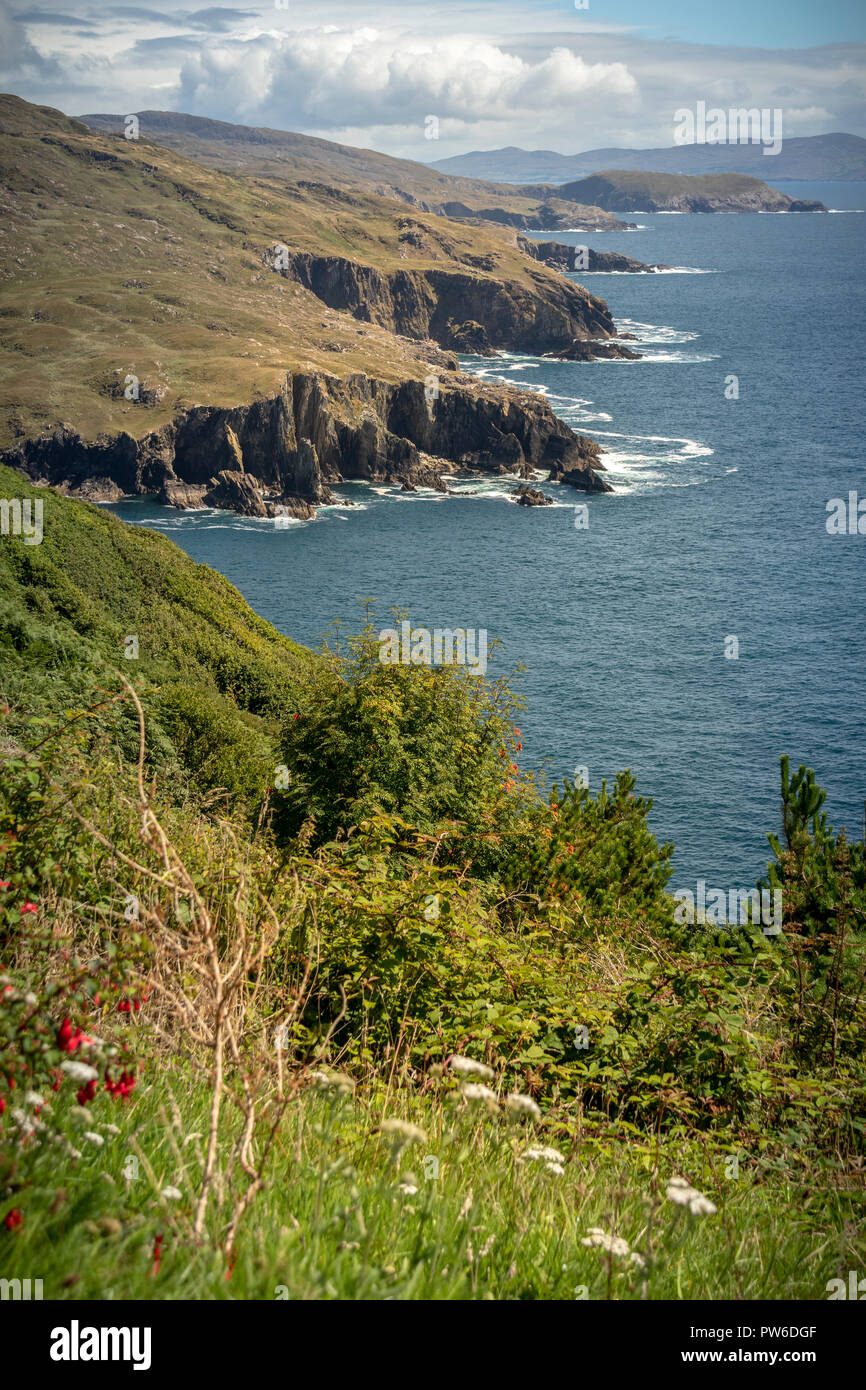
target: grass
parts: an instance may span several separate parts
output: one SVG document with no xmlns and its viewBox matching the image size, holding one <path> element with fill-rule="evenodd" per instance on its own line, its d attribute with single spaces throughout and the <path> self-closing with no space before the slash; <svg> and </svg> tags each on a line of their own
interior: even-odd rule
<svg viewBox="0 0 866 1390">
<path fill-rule="evenodd" d="M 817 1190 L 820 1175 L 765 1181 L 745 1163 L 736 1179 L 727 1176 L 723 1156 L 711 1164 L 695 1149 L 575 1133 L 564 1138 L 561 1123 L 515 1121 L 462 1098 L 449 1077 L 420 1097 L 411 1083 L 397 1089 L 376 1085 L 352 1095 L 311 1085 L 300 1094 L 282 1126 L 269 1186 L 254 1210 L 233 1268 L 208 1244 L 196 1246 L 189 1236 L 190 1192 L 200 1170 L 201 1138 L 207 1127 L 207 1094 L 173 1068 L 126 1103 L 97 1099 L 84 1119 L 53 1095 L 55 1118 L 82 1156 L 58 1175 L 57 1155 L 49 1144 L 28 1164 L 26 1182 L 12 1200 L 27 1207 L 27 1219 L 15 1233 L 0 1233 L 3 1278 L 43 1278 L 45 1299 L 254 1299 L 615 1300 L 825 1299 L 827 1281 L 863 1267 L 866 1249 L 853 1193 Z M 665 1198 L 666 1179 L 681 1172 L 713 1199 L 717 1213 L 698 1217 Z M 644 1258 L 646 1267 L 581 1243 L 593 1227 L 618 1235 Z M 405 1144 L 377 1129 L 383 1118 L 397 1116 L 425 1129 L 425 1141 Z M 563 1174 L 549 1172 L 543 1160 L 520 1160 L 527 1148 L 552 1145 L 563 1154 Z M 102 1148 L 81 1137 L 84 1127 L 105 1136 Z M 182 1192 L 179 1202 L 158 1195 L 166 1186 Z M 161 1261 L 154 1270 L 154 1251 L 160 1235 Z"/>
</svg>

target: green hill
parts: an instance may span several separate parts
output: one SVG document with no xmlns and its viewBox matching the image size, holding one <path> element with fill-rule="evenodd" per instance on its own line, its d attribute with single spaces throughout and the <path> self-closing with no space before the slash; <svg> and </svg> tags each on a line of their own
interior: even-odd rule
<svg viewBox="0 0 866 1390">
<path fill-rule="evenodd" d="M 628 211 L 741 212 L 772 211 L 826 211 L 821 203 L 813 200 L 795 200 L 754 177 L 742 174 L 684 175 L 633 170 L 607 170 L 559 187 L 562 196 L 591 198 L 609 210 Z"/>
</svg>

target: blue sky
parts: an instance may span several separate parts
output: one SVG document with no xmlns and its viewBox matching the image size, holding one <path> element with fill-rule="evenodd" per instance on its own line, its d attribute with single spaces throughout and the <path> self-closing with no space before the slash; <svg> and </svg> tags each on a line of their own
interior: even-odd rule
<svg viewBox="0 0 866 1390">
<path fill-rule="evenodd" d="M 170 109 L 246 124 L 290 129 L 422 160 L 511 145 L 573 153 L 603 146 L 652 147 L 673 145 L 676 111 L 704 101 L 708 107 L 782 109 L 784 137 L 846 131 L 866 137 L 866 0 L 591 0 L 588 9 L 575 9 L 573 0 L 284 0 L 233 0 L 233 4 L 180 7 L 155 0 L 44 0 L 0 0 L 0 88 L 74 114 Z M 425 136 L 429 116 L 437 116 L 438 144 L 433 149 Z"/>
<path fill-rule="evenodd" d="M 585 16 L 631 27 L 650 38 L 672 37 L 694 43 L 751 46 L 770 48 L 808 47 L 833 43 L 866 40 L 866 0 L 715 0 L 658 0 L 657 4 L 642 0 L 591 0 Z M 559 8 L 566 12 L 574 11 L 572 0 L 560 0 Z"/>
</svg>

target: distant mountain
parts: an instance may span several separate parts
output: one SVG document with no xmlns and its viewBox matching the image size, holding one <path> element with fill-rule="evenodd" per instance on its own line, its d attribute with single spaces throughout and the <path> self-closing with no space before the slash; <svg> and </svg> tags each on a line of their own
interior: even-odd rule
<svg viewBox="0 0 866 1390">
<path fill-rule="evenodd" d="M 768 180 L 858 181 L 866 179 L 866 139 L 847 133 L 834 133 L 820 136 L 786 138 L 779 155 L 765 155 L 760 145 L 700 144 L 653 149 L 600 148 L 569 156 L 547 150 L 527 151 L 517 147 L 475 152 L 431 162 L 430 167 L 444 174 L 500 182 L 561 184 L 609 168 L 689 174 L 744 173 Z"/>
<path fill-rule="evenodd" d="M 616 212 L 669 211 L 696 213 L 737 212 L 825 212 L 826 208 L 818 200 L 795 200 L 756 178 L 737 174 L 699 175 L 679 175 L 631 170 L 607 170 L 578 181 L 559 186 L 563 198 L 587 200 L 607 210 Z"/>
</svg>

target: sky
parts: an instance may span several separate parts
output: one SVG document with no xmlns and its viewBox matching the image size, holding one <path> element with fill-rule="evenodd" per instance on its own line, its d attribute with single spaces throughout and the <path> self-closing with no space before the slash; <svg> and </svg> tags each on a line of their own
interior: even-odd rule
<svg viewBox="0 0 866 1390">
<path fill-rule="evenodd" d="M 237 0 L 233 6 L 185 7 L 78 0 L 75 5 L 0 2 L 0 89 L 72 114 L 162 109 L 290 130 L 425 161 L 510 145 L 571 153 L 607 146 L 648 148 L 673 145 L 677 111 L 697 105 L 781 109 L 785 137 L 846 131 L 866 137 L 866 2 L 860 0 L 517 0 Z"/>
</svg>

